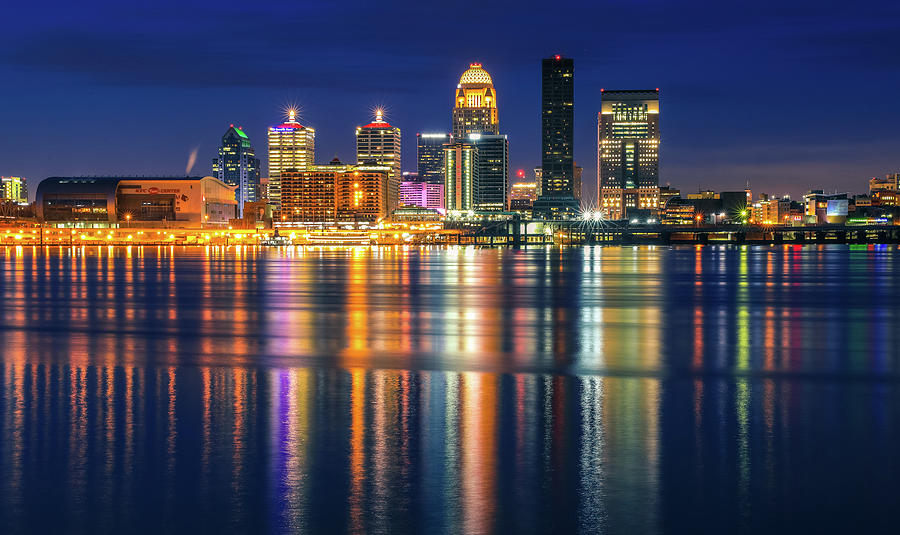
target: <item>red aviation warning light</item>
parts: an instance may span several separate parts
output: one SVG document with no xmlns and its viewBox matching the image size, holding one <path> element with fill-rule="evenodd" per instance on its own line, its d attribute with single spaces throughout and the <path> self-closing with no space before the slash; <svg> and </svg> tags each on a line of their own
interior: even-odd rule
<svg viewBox="0 0 900 535">
<path fill-rule="evenodd" d="M 518 171 L 517 169 L 517 176 L 520 178 L 524 178 L 525 174 L 524 170 L 523 169 L 519 169 Z"/>
</svg>

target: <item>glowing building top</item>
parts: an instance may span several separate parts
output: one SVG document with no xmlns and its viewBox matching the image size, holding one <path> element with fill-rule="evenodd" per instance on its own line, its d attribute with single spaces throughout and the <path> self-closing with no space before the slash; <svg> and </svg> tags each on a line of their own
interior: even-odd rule
<svg viewBox="0 0 900 535">
<path fill-rule="evenodd" d="M 286 121 L 279 125 L 272 127 L 273 128 L 303 129 L 306 128 L 297 121 L 297 111 L 291 107 L 287 112 L 288 117 Z"/>
<path fill-rule="evenodd" d="M 376 108 L 374 111 L 374 121 L 365 125 L 359 128 L 392 128 L 392 126 L 384 120 L 384 110 L 381 108 Z"/>
<path fill-rule="evenodd" d="M 499 134 L 499 123 L 496 92 L 494 88 L 492 78 L 480 63 L 472 63 L 462 75 L 456 88 L 454 106 L 452 114 L 452 134 L 458 139 L 462 139 L 468 134 Z"/>
<path fill-rule="evenodd" d="M 486 85 L 493 87 L 493 82 L 491 77 L 487 71 L 485 71 L 480 63 L 472 63 L 468 69 L 461 76 L 459 84 L 460 86 L 471 85 L 481 86 Z"/>
</svg>

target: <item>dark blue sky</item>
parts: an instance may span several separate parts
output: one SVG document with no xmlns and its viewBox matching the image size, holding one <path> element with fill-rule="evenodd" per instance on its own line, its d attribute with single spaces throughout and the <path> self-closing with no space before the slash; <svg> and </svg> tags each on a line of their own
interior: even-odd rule
<svg viewBox="0 0 900 535">
<path fill-rule="evenodd" d="M 317 128 L 317 161 L 354 159 L 354 127 L 369 121 L 371 107 L 384 104 L 390 121 L 404 131 L 404 169 L 415 169 L 415 132 L 449 129 L 453 88 L 470 61 L 480 61 L 493 76 L 499 102 L 501 131 L 509 135 L 512 169 L 539 165 L 540 58 L 558 52 L 576 59 L 576 160 L 585 167 L 586 189 L 593 195 L 596 179 L 596 121 L 601 88 L 661 88 L 661 181 L 693 192 L 698 186 L 740 190 L 748 178 L 755 191 L 798 194 L 812 187 L 864 192 L 868 177 L 900 171 L 900 51 L 900 5 L 895 1 L 845 2 L 684 2 L 638 1 L 428 3 L 396 2 L 118 1 L 81 3 L 30 1 L 6 12 L 0 23 L 4 38 L 0 56 L 0 174 L 28 176 L 33 190 L 38 180 L 51 175 L 141 173 L 183 174 L 190 150 L 200 147 L 194 174 L 208 173 L 216 145 L 230 123 L 242 124 L 265 161 L 265 127 L 278 122 L 285 104 L 299 103 L 303 122 Z"/>
</svg>

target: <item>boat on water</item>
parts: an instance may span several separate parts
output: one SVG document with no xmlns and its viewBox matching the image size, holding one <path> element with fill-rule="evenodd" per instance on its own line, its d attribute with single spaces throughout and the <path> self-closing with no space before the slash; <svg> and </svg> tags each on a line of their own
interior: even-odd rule
<svg viewBox="0 0 900 535">
<path fill-rule="evenodd" d="M 305 243 L 310 245 L 343 246 L 347 246 L 370 245 L 373 241 L 368 231 L 325 231 L 323 232 L 311 232 L 305 235 Z"/>
<path fill-rule="evenodd" d="M 259 244 L 263 246 L 313 245 L 320 246 L 359 246 L 370 245 L 376 243 L 375 239 L 368 231 L 336 231 L 332 230 L 320 231 L 312 231 L 304 234 L 294 239 L 288 236 L 282 235 L 276 230 L 274 234 L 265 238 L 260 239 Z"/>
<path fill-rule="evenodd" d="M 293 244 L 291 240 L 288 236 L 279 235 L 277 228 L 273 235 L 259 240 L 259 245 L 264 246 L 285 246 Z"/>
</svg>

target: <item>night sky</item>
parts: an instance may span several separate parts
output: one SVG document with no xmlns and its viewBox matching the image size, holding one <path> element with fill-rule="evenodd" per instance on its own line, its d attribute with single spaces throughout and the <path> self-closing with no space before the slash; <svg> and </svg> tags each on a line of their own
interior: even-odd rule
<svg viewBox="0 0 900 535">
<path fill-rule="evenodd" d="M 742 189 L 748 178 L 755 192 L 798 195 L 812 187 L 863 193 L 869 177 L 900 171 L 900 40 L 900 4 L 895 1 L 847 2 L 623 2 L 394 2 L 118 1 L 102 2 L 25 2 L 6 9 L 0 23 L 0 174 L 28 176 L 32 193 L 38 181 L 48 176 L 91 174 L 184 174 L 190 151 L 199 148 L 194 174 L 209 174 L 217 143 L 231 122 L 244 127 L 264 163 L 266 126 L 280 122 L 285 105 L 299 104 L 302 122 L 317 128 L 317 162 L 355 159 L 354 127 L 369 122 L 372 107 L 385 105 L 389 121 L 403 130 L 404 169 L 415 170 L 415 132 L 448 131 L 454 86 L 470 62 L 479 61 L 492 74 L 498 96 L 501 132 L 509 135 L 511 169 L 530 169 L 540 163 L 540 58 L 559 53 L 575 58 L 576 159 L 585 169 L 586 195 L 594 195 L 596 180 L 596 115 L 600 107 L 600 89 L 661 88 L 661 181 L 683 189 Z"/>
</svg>

